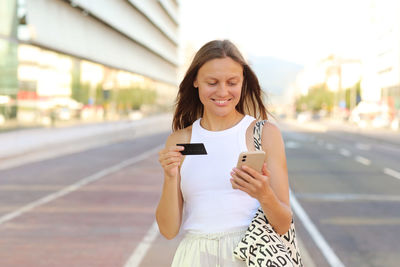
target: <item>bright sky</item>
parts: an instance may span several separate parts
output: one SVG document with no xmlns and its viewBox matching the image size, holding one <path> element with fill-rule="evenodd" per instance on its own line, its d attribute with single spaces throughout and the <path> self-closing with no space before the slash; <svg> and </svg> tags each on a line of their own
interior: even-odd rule
<svg viewBox="0 0 400 267">
<path fill-rule="evenodd" d="M 332 53 L 336 53 L 356 57 L 363 51 L 370 21 L 371 0 L 245 0 L 181 0 L 181 39 L 184 45 L 190 42 L 196 50 L 207 41 L 214 39 L 230 39 L 237 45 L 245 55 L 271 56 L 302 64 L 325 57 Z"/>
</svg>

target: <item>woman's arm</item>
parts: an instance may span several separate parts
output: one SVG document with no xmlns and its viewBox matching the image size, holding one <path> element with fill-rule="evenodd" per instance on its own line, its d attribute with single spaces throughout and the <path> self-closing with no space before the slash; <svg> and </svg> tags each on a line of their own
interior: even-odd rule
<svg viewBox="0 0 400 267">
<path fill-rule="evenodd" d="M 266 153 L 266 160 L 264 164 L 262 174 L 250 168 L 243 167 L 243 170 L 234 169 L 232 173 L 232 184 L 233 188 L 239 189 L 247 193 L 254 198 L 258 199 L 267 217 L 269 222 L 278 234 L 284 234 L 289 230 L 292 218 L 292 213 L 290 208 L 289 195 L 289 189 L 286 159 L 283 140 L 279 128 L 268 122 L 264 125 L 262 137 L 262 145 L 263 149 Z"/>
<path fill-rule="evenodd" d="M 177 133 L 173 133 L 168 138 L 164 149 L 159 152 L 159 161 L 164 170 L 164 182 L 161 197 L 156 212 L 156 220 L 159 227 L 160 233 L 168 239 L 174 238 L 179 232 L 182 220 L 183 200 L 182 194 L 180 188 L 180 167 L 183 157 L 180 152 L 184 148 L 176 146 L 177 142 Z"/>
</svg>

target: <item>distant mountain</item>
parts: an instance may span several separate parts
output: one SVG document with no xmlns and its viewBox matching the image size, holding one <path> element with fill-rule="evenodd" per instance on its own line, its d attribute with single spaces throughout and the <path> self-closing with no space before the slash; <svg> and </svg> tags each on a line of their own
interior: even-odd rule
<svg viewBox="0 0 400 267">
<path fill-rule="evenodd" d="M 303 68 L 303 66 L 298 64 L 287 61 L 281 59 L 270 57 L 266 57 L 250 56 L 248 60 L 250 65 L 257 75 L 262 88 L 264 90 L 271 96 L 283 96 L 285 92 L 288 88 L 295 80 L 297 75 Z"/>
</svg>

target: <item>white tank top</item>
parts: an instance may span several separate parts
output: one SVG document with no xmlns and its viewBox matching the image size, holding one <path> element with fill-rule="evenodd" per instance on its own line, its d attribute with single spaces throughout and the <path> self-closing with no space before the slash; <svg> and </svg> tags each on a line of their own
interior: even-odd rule
<svg viewBox="0 0 400 267">
<path fill-rule="evenodd" d="M 204 143 L 208 155 L 194 155 L 186 156 L 181 167 L 181 189 L 184 200 L 183 230 L 198 233 L 218 233 L 247 227 L 250 223 L 260 203 L 243 191 L 233 189 L 230 181 L 232 168 L 236 166 L 239 154 L 244 151 L 247 151 L 246 140 L 246 130 L 255 119 L 247 114 L 240 122 L 231 128 L 221 131 L 209 131 L 201 127 L 199 119 L 194 122 L 192 128 L 191 143 Z"/>
</svg>

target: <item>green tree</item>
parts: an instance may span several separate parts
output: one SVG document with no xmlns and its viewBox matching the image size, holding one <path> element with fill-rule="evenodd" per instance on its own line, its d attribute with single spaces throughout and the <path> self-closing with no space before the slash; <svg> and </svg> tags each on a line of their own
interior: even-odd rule
<svg viewBox="0 0 400 267">
<path fill-rule="evenodd" d="M 360 85 L 361 81 L 359 81 L 352 87 L 348 88 L 345 90 L 345 94 L 346 108 L 351 109 L 355 107 L 358 103 L 360 101 L 361 95 L 361 87 Z"/>
<path fill-rule="evenodd" d="M 328 90 L 326 84 L 320 84 L 310 88 L 307 95 L 299 97 L 296 102 L 296 111 L 300 112 L 302 111 L 309 110 L 315 112 L 320 111 L 318 110 L 324 109 L 328 111 L 331 111 L 333 107 L 334 93 Z"/>
<path fill-rule="evenodd" d="M 124 88 L 112 91 L 113 97 L 113 101 L 115 101 L 119 111 L 125 113 L 129 112 L 131 110 L 138 110 L 144 104 L 154 104 L 157 96 L 156 91 L 152 89 L 145 89 L 136 87 L 134 88 Z"/>
</svg>

